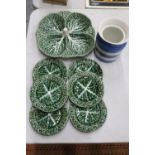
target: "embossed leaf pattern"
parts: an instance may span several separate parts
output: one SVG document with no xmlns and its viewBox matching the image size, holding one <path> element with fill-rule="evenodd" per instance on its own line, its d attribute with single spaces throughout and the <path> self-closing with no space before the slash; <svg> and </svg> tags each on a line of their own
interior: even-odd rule
<svg viewBox="0 0 155 155">
<path fill-rule="evenodd" d="M 69 11 L 59 11 L 61 12 L 57 13 L 65 19 L 72 13 Z"/>
<path fill-rule="evenodd" d="M 92 100 L 96 98 L 98 98 L 97 93 L 97 86 L 96 82 L 91 79 L 92 78 L 87 77 L 83 77 L 79 79 L 78 80 L 74 85 L 74 91 L 75 95 L 79 100 L 87 102 Z"/>
<path fill-rule="evenodd" d="M 73 34 L 82 33 L 86 31 L 90 26 L 91 25 L 91 21 L 85 16 L 79 13 L 72 13 L 71 16 L 70 14 L 66 20 L 66 26 L 69 30 L 69 32 Z"/>
<path fill-rule="evenodd" d="M 53 112 L 44 112 L 34 107 L 32 107 L 30 112 L 29 115 L 29 120 L 32 127 L 36 132 L 42 135 L 44 135 L 48 136 L 53 135 L 59 132 L 65 127 L 68 120 L 68 113 L 66 108 L 63 108 Z"/>
<path fill-rule="evenodd" d="M 37 114 L 36 115 L 36 120 L 38 124 L 39 125 L 43 127 L 41 128 L 49 129 L 54 126 L 58 123 L 59 123 L 59 122 L 61 118 L 61 113 L 59 109 L 58 111 L 51 113 L 47 113 L 37 110 L 36 109 Z"/>
<path fill-rule="evenodd" d="M 59 67 L 60 66 L 57 66 L 53 64 L 47 64 L 49 65 L 40 67 L 39 72 L 40 76 L 43 76 L 47 74 L 51 75 L 55 75 L 61 77 L 61 71 Z"/>
<path fill-rule="evenodd" d="M 54 35 L 59 34 L 60 36 L 65 25 L 65 21 L 64 21 L 63 17 L 55 13 L 56 14 L 50 14 L 50 16 L 46 16 L 46 17 L 42 19 L 39 25 L 39 31 L 43 32 L 44 33 L 50 35 L 48 34 Z"/>
<path fill-rule="evenodd" d="M 40 61 L 35 65 L 35 67 L 33 69 L 32 78 L 33 76 L 33 81 L 37 81 L 35 80 L 42 78 L 44 76 L 50 75 L 59 77 L 65 79 L 67 76 L 67 71 L 66 67 L 62 61 L 61 60 L 53 59 L 44 59 Z"/>
<path fill-rule="evenodd" d="M 66 44 L 65 40 L 67 39 L 59 35 L 43 35 L 40 37 L 39 35 L 41 34 L 37 33 L 37 34 L 39 37 L 37 37 L 37 41 L 39 45 L 40 50 L 43 51 L 44 51 L 45 54 L 51 56 L 49 55 L 54 55 L 59 53 L 59 54 L 63 53 L 64 49 L 65 51 L 66 45 L 64 44 Z"/>
<path fill-rule="evenodd" d="M 101 127 L 104 123 L 106 119 L 107 115 L 107 109 L 105 105 L 104 101 L 99 101 L 97 105 L 90 108 L 85 108 L 79 107 L 72 105 L 70 108 L 70 119 L 73 126 L 77 129 L 82 132 L 86 132 L 86 133 L 94 131 Z"/>
<path fill-rule="evenodd" d="M 68 73 L 68 77 L 70 80 L 71 76 L 72 76 L 77 73 L 87 72 L 91 72 L 97 75 L 102 79 L 103 73 L 102 69 L 99 64 L 95 61 L 90 59 L 83 58 L 85 59 L 80 59 L 75 61 L 70 65 Z"/>
<path fill-rule="evenodd" d="M 47 105 L 45 106 L 49 106 L 59 101 L 59 100 L 61 96 L 61 86 L 56 83 L 52 81 L 48 81 L 44 82 L 45 83 L 39 85 L 38 89 L 36 91 L 37 98 L 39 99 L 41 103 Z"/>
<path fill-rule="evenodd" d="M 95 32 L 94 28 L 90 26 L 85 32 L 85 34 L 88 34 L 92 36 L 93 37 L 95 37 Z"/>
<path fill-rule="evenodd" d="M 68 97 L 67 94 L 67 88 L 65 82 L 62 78 L 55 76 L 47 75 L 40 78 L 35 81 L 34 82 L 31 88 L 30 94 L 30 98 L 33 105 L 33 106 L 42 111 L 47 112 L 51 112 L 55 111 L 59 109 L 65 104 Z"/>
<path fill-rule="evenodd" d="M 75 53 L 78 52 L 78 54 L 84 54 L 85 52 L 86 51 L 91 50 L 90 44 L 93 44 L 94 40 L 91 36 L 84 34 L 70 34 L 70 36 L 68 36 L 68 41 L 67 46 L 69 49 Z"/>
<path fill-rule="evenodd" d="M 62 12 L 51 14 L 42 19 L 42 20 L 39 25 L 39 27 L 36 34 L 38 47 L 43 53 L 51 57 L 62 57 L 67 58 L 71 57 L 84 56 L 91 52 L 93 49 L 95 44 L 94 39 L 94 34 L 95 36 L 94 30 L 91 24 L 91 22 L 86 16 L 79 13 L 72 13 L 67 11 L 63 11 L 65 12 Z"/>
<path fill-rule="evenodd" d="M 78 119 L 81 124 L 90 125 L 94 124 L 99 120 L 100 116 L 100 110 L 98 105 L 90 109 L 82 108 L 77 107 L 76 110 L 77 119 Z"/>
</svg>

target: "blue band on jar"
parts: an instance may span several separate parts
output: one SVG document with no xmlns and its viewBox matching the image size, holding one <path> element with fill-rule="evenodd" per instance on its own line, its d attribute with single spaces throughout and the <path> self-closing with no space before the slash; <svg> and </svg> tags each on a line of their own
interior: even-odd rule
<svg viewBox="0 0 155 155">
<path fill-rule="evenodd" d="M 117 56 L 114 60 L 113 58 L 109 58 L 102 56 L 96 49 L 94 53 L 96 57 L 97 58 L 101 61 L 107 63 L 111 63 L 117 60 Z"/>
<path fill-rule="evenodd" d="M 102 49 L 101 50 L 101 46 L 100 48 L 97 42 L 96 43 L 96 48 L 100 53 L 102 55 L 110 58 L 119 56 L 121 53 L 122 52 L 117 52 L 113 53 L 105 51 Z"/>
<path fill-rule="evenodd" d="M 100 47 L 102 49 L 110 53 L 113 53 L 121 51 L 126 45 L 127 43 L 126 42 L 122 44 L 118 45 L 111 44 L 102 39 L 99 34 L 97 34 L 96 39 L 96 41 Z"/>
</svg>

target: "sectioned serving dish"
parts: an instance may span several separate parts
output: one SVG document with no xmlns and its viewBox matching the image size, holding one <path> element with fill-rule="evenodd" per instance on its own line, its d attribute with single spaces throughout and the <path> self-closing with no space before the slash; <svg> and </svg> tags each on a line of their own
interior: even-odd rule
<svg viewBox="0 0 155 155">
<path fill-rule="evenodd" d="M 95 45 L 95 41 L 94 36 L 95 38 L 95 32 L 90 20 L 88 17 L 80 13 L 74 12 L 73 13 L 68 11 L 62 11 L 58 13 L 52 13 L 44 17 L 40 22 L 36 33 L 37 45 L 40 51 L 44 54 L 51 57 L 61 57 L 66 58 L 77 57 L 81 57 L 86 55 L 93 51 Z"/>
</svg>

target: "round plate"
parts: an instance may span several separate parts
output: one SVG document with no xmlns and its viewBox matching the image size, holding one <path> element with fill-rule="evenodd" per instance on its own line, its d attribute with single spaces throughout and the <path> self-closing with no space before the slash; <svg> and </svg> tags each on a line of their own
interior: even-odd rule
<svg viewBox="0 0 155 155">
<path fill-rule="evenodd" d="M 88 72 L 84 73 L 77 73 L 73 75 L 69 81 L 69 90 L 68 88 L 69 93 L 69 97 L 71 101 L 71 102 L 80 107 L 84 107 L 86 108 L 91 107 L 95 105 L 100 101 L 102 100 L 103 94 L 104 93 L 103 88 L 103 84 L 101 79 L 96 75 L 93 73 Z"/>
<path fill-rule="evenodd" d="M 68 78 L 69 78 L 76 73 L 86 72 L 90 72 L 94 73 L 100 77 L 102 78 L 103 74 L 102 70 L 98 63 L 90 59 L 81 59 L 79 60 L 78 60 L 74 62 L 73 63 L 70 67 L 69 70 L 68 74 Z"/>
<path fill-rule="evenodd" d="M 32 127 L 36 132 L 42 135 L 48 136 L 53 135 L 59 132 L 64 129 L 66 125 L 68 120 L 68 116 L 67 109 L 65 108 L 63 108 L 57 111 L 51 113 L 47 113 L 39 110 L 33 107 L 32 107 L 30 112 L 29 115 L 29 120 Z"/>
<path fill-rule="evenodd" d="M 60 77 L 64 79 L 66 79 L 67 75 L 67 70 L 63 62 L 59 60 L 55 59 L 46 59 L 44 60 L 43 60 L 37 63 L 34 68 L 33 71 L 33 79 L 34 81 L 42 77 L 43 76 L 48 75 L 52 75 Z"/>
<path fill-rule="evenodd" d="M 70 118 L 71 122 L 75 128 L 82 132 L 90 132 L 94 131 L 100 127 L 102 126 L 106 119 L 107 115 L 107 109 L 103 101 L 100 102 L 100 103 L 95 106 L 91 108 L 82 108 L 74 106 L 71 106 L 70 109 Z"/>
<path fill-rule="evenodd" d="M 92 26 L 90 19 L 84 15 L 80 13 L 73 13 L 66 11 L 62 12 L 62 11 L 58 13 L 53 13 L 48 15 L 42 19 L 37 30 L 36 36 L 38 48 L 46 55 L 52 57 L 61 57 L 65 58 L 78 57 L 84 56 L 91 52 L 94 49 L 95 45 L 95 41 L 94 36 L 95 38 L 95 32 L 93 27 Z"/>
<path fill-rule="evenodd" d="M 50 75 L 46 76 L 43 76 L 43 77 L 39 79 L 34 82 L 31 88 L 30 94 L 30 98 L 32 102 L 33 106 L 34 106 L 39 109 L 45 112 L 52 112 L 57 110 L 61 108 L 66 102 L 68 98 L 67 92 L 67 88 L 64 80 L 61 78 L 55 76 L 51 76 Z"/>
</svg>

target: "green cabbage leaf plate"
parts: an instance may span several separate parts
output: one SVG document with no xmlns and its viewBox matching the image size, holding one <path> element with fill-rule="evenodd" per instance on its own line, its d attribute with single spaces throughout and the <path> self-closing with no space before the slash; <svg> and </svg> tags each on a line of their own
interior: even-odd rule
<svg viewBox="0 0 155 155">
<path fill-rule="evenodd" d="M 52 13 L 46 16 L 40 21 L 36 34 L 37 45 L 40 51 L 44 54 L 50 57 L 69 58 L 77 57 L 81 57 L 86 55 L 93 51 L 93 50 L 95 46 L 95 41 L 94 36 L 95 38 L 95 32 L 90 20 L 88 17 L 80 13 L 74 12 L 72 13 L 68 11 L 62 11 L 58 13 Z"/>
</svg>

